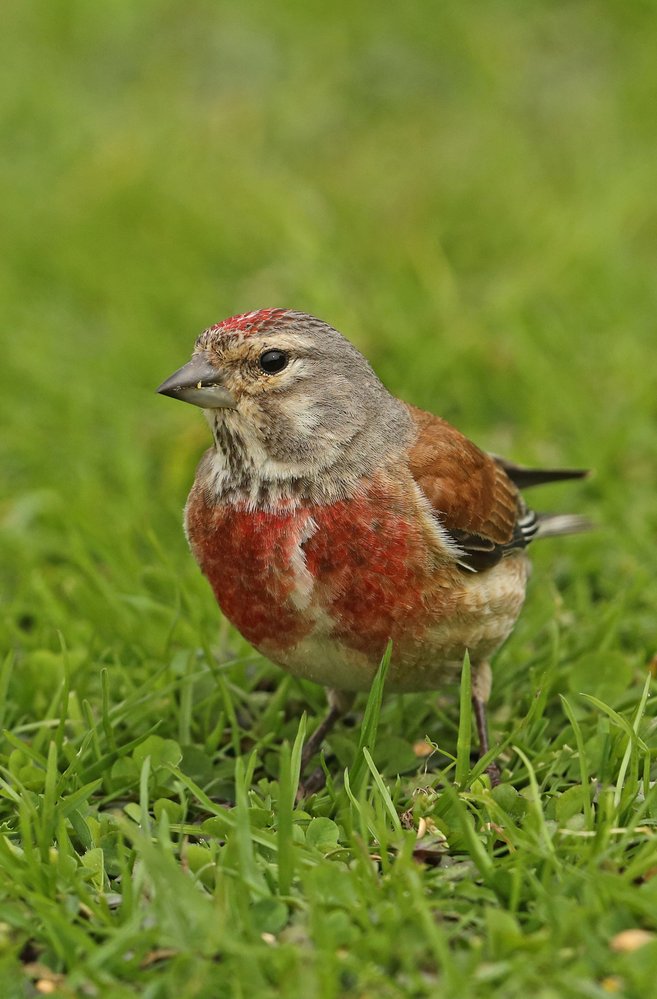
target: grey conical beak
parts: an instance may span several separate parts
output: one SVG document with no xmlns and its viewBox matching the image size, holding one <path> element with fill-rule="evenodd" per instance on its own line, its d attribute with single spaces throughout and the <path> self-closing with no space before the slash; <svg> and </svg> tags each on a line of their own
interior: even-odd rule
<svg viewBox="0 0 657 999">
<path fill-rule="evenodd" d="M 222 370 L 212 365 L 204 355 L 198 353 L 185 365 L 175 372 L 157 388 L 157 393 L 178 399 L 205 409 L 227 408 L 236 409 L 236 401 L 233 395 L 224 385 L 225 377 Z"/>
</svg>

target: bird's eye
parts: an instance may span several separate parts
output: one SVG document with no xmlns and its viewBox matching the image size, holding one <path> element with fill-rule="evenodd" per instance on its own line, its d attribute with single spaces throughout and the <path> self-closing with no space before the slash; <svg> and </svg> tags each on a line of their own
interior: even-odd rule
<svg viewBox="0 0 657 999">
<path fill-rule="evenodd" d="M 289 358 L 286 352 L 275 349 L 271 349 L 262 353 L 259 358 L 259 364 L 261 369 L 268 374 L 274 374 L 280 372 L 287 366 Z"/>
</svg>

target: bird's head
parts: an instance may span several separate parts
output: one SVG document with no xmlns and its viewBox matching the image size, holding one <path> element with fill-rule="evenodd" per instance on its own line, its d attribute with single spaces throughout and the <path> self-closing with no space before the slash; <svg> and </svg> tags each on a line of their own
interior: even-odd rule
<svg viewBox="0 0 657 999">
<path fill-rule="evenodd" d="M 335 329 L 308 314 L 280 309 L 267 309 L 232 317 L 205 330 L 196 341 L 192 359 L 157 388 L 159 393 L 202 407 L 212 430 L 218 452 L 236 476 L 274 480 L 314 478 L 328 468 L 339 477 L 343 473 L 352 479 L 376 467 L 383 455 L 399 449 L 409 438 L 409 420 L 405 407 L 386 390 L 362 354 Z"/>
</svg>

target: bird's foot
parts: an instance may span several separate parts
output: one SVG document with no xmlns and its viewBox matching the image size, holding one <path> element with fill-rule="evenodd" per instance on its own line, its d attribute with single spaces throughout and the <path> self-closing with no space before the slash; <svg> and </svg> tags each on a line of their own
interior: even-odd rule
<svg viewBox="0 0 657 999">
<path fill-rule="evenodd" d="M 497 762 L 494 761 L 486 767 L 486 772 L 489 778 L 492 789 L 501 783 L 501 772 Z"/>
<path fill-rule="evenodd" d="M 320 766 L 314 769 L 309 775 L 300 781 L 296 796 L 297 803 L 322 790 L 326 784 L 326 774 L 323 768 Z"/>
</svg>

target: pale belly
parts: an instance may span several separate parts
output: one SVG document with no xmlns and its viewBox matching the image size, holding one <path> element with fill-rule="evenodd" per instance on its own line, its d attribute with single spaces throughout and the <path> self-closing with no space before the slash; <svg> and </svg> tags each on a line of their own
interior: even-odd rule
<svg viewBox="0 0 657 999">
<path fill-rule="evenodd" d="M 459 677 L 466 649 L 474 665 L 490 658 L 510 634 L 523 604 L 529 565 L 526 555 L 519 553 L 504 560 L 485 573 L 465 577 L 460 598 L 454 600 L 453 612 L 448 618 L 439 613 L 433 621 L 429 604 L 422 629 L 400 633 L 393 645 L 386 689 L 391 691 L 406 692 L 435 690 Z M 328 620 L 323 620 L 291 647 L 283 650 L 274 643 L 262 642 L 260 651 L 291 674 L 336 689 L 356 692 L 369 690 L 386 645 L 377 653 L 356 648 L 349 640 L 336 635 Z"/>
</svg>

